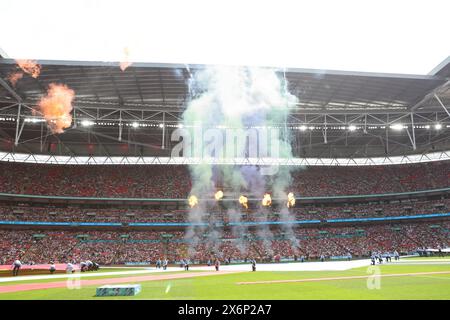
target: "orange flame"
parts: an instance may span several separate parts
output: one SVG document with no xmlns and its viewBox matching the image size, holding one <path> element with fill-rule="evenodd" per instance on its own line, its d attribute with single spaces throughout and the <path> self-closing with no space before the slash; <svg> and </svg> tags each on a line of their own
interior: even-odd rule
<svg viewBox="0 0 450 320">
<path fill-rule="evenodd" d="M 270 194 L 266 193 L 265 193 L 262 201 L 262 205 L 265 206 L 270 206 L 272 202 L 272 200 Z"/>
<path fill-rule="evenodd" d="M 295 201 L 296 201 L 293 193 L 291 191 L 289 194 L 288 192 L 288 196 L 287 207 L 290 208 L 291 208 L 295 206 Z"/>
<path fill-rule="evenodd" d="M 196 196 L 195 195 L 191 195 L 188 199 L 189 206 L 192 208 L 196 206 L 198 204 L 198 200 Z"/>
<path fill-rule="evenodd" d="M 71 127 L 72 117 L 70 113 L 72 110 L 72 104 L 75 94 L 73 90 L 68 88 L 66 85 L 62 85 L 51 83 L 47 92 L 47 96 L 41 98 L 38 105 L 41 113 L 42 113 L 49 127 L 53 133 L 63 133 L 65 128 Z"/>
<path fill-rule="evenodd" d="M 248 209 L 248 198 L 242 195 L 239 198 L 239 203 L 247 209 Z"/>
<path fill-rule="evenodd" d="M 19 67 L 26 73 L 30 74 L 33 78 L 37 78 L 40 74 L 41 70 L 41 65 L 37 64 L 37 62 L 33 60 L 16 59 L 16 62 Z"/>
<path fill-rule="evenodd" d="M 224 195 L 223 193 L 224 192 L 220 190 L 216 192 L 215 195 L 215 199 L 218 201 L 222 199 Z"/>
<path fill-rule="evenodd" d="M 7 79 L 9 80 L 13 87 L 15 87 L 17 83 L 23 76 L 23 72 L 19 71 L 15 71 L 17 72 L 10 72 L 12 73 L 8 74 Z"/>
<path fill-rule="evenodd" d="M 124 49 L 124 58 L 122 62 L 120 62 L 120 68 L 123 72 L 124 71 L 133 63 L 129 61 L 129 50 L 126 46 Z"/>
</svg>

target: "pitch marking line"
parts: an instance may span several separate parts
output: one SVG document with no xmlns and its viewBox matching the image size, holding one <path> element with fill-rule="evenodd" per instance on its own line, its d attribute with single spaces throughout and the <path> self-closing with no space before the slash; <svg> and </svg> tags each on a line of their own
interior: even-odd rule
<svg viewBox="0 0 450 320">
<path fill-rule="evenodd" d="M 308 282 L 329 281 L 342 280 L 359 279 L 363 279 L 376 276 L 385 277 L 390 277 L 413 276 L 427 275 L 440 274 L 450 274 L 450 271 L 439 271 L 437 272 L 424 272 L 414 273 L 392 274 L 388 274 L 356 276 L 333 277 L 321 278 L 294 279 L 288 280 L 269 280 L 265 281 L 243 282 L 237 282 L 236 284 L 240 285 L 259 284 L 270 284 L 283 283 L 304 282 Z"/>
</svg>

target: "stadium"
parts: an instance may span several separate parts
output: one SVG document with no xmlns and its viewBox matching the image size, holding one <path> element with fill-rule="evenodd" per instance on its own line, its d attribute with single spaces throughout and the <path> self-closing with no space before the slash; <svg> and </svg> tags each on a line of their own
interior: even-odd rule
<svg viewBox="0 0 450 320">
<path fill-rule="evenodd" d="M 0 49 L 0 300 L 62 300 L 147 299 L 167 300 L 280 299 L 450 299 L 450 56 L 425 75 L 293 68 L 240 67 L 194 64 L 13 59 Z"/>
</svg>

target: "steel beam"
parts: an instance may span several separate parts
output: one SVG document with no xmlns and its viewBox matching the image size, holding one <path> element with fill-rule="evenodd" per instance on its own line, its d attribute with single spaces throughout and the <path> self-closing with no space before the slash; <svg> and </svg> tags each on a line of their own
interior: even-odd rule
<svg viewBox="0 0 450 320">
<path fill-rule="evenodd" d="M 125 165 L 136 164 L 159 165 L 180 165 L 215 164 L 238 165 L 242 166 L 251 165 L 269 165 L 292 166 L 360 166 L 383 165 L 411 163 L 420 163 L 438 161 L 450 160 L 450 151 L 441 151 L 424 154 L 417 154 L 398 156 L 375 157 L 349 158 L 336 158 L 332 157 L 326 158 L 274 158 L 267 160 L 256 158 L 196 158 L 174 157 L 150 157 L 98 156 L 85 157 L 69 156 L 39 155 L 23 154 L 8 152 L 0 152 L 0 161 L 42 163 L 51 163 L 84 165 L 89 164 L 95 165 L 110 164 Z"/>
<path fill-rule="evenodd" d="M 449 111 L 442 102 L 440 98 L 435 94 L 434 95 L 434 96 L 444 110 L 450 118 L 450 113 Z"/>
</svg>

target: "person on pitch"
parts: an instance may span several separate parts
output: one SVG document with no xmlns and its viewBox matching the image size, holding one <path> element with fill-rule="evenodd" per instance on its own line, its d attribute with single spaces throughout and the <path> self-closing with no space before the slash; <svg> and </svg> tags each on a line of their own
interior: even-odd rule
<svg viewBox="0 0 450 320">
<path fill-rule="evenodd" d="M 75 272 L 75 268 L 73 264 L 69 262 L 68 264 L 67 262 L 66 271 L 68 273 L 73 273 Z"/>
<path fill-rule="evenodd" d="M 391 262 L 391 253 L 390 252 L 386 252 L 385 256 L 386 262 L 387 264 L 387 262 Z"/>
<path fill-rule="evenodd" d="M 395 261 L 398 261 L 400 258 L 399 254 L 396 249 L 394 252 L 394 257 Z"/>
<path fill-rule="evenodd" d="M 251 263 L 252 265 L 252 272 L 255 272 L 256 270 L 256 260 L 254 259 L 253 258 Z"/>
<path fill-rule="evenodd" d="M 13 264 L 13 276 L 17 276 L 19 273 L 20 267 L 21 269 L 22 264 L 19 259 L 16 259 Z"/>
<path fill-rule="evenodd" d="M 94 262 L 93 263 L 92 270 L 95 271 L 99 270 L 100 266 L 98 263 Z"/>
<path fill-rule="evenodd" d="M 219 259 L 217 258 L 216 257 L 215 264 L 215 270 L 218 271 L 219 271 L 220 263 Z"/>
<path fill-rule="evenodd" d="M 50 262 L 50 266 L 49 270 L 52 275 L 56 270 L 56 267 L 53 261 Z"/>
</svg>

